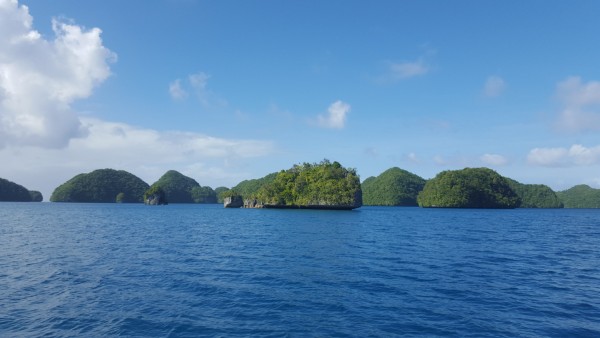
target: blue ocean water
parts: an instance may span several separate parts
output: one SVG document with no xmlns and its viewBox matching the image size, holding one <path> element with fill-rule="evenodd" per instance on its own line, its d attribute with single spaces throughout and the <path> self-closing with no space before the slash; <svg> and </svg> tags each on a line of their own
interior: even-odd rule
<svg viewBox="0 0 600 338">
<path fill-rule="evenodd" d="M 269 337 L 422 336 L 477 337 L 600 337 L 600 210 L 467 210 L 367 207 L 352 211 L 225 209 L 218 205 L 172 205 L 161 207 L 106 204 L 0 203 L 0 337 L 76 337 L 115 336 L 133 337 L 264 336 Z"/>
</svg>

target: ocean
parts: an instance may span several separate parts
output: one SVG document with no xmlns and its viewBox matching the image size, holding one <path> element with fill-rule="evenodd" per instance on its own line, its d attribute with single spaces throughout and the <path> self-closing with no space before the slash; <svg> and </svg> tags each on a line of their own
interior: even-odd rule
<svg viewBox="0 0 600 338">
<path fill-rule="evenodd" d="M 548 209 L 484 210 L 365 207 L 351 211 L 247 209 L 225 209 L 220 205 L 171 205 L 154 207 L 132 204 L 0 203 L 0 337 L 391 337 L 395 336 L 486 337 L 600 337 L 600 210 Z"/>
</svg>

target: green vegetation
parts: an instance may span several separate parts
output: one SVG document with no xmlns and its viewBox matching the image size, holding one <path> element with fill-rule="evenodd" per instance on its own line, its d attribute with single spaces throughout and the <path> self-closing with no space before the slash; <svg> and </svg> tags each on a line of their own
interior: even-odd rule
<svg viewBox="0 0 600 338">
<path fill-rule="evenodd" d="M 199 186 L 192 188 L 191 192 L 192 200 L 195 202 L 193 203 L 212 204 L 217 203 L 217 195 L 215 191 L 211 187 L 205 186 L 203 187 Z"/>
<path fill-rule="evenodd" d="M 154 205 L 164 205 L 168 204 L 168 202 L 166 198 L 166 194 L 162 187 L 158 185 L 153 185 L 148 189 L 144 192 L 143 199 L 145 204 Z"/>
<path fill-rule="evenodd" d="M 238 190 L 244 198 L 255 198 L 267 207 L 312 207 L 335 208 L 356 208 L 362 206 L 362 192 L 359 178 L 355 170 L 342 167 L 340 163 L 324 160 L 317 164 L 306 163 L 294 166 L 288 170 L 282 170 L 273 177 L 269 175 L 261 180 L 268 182 L 263 184 L 255 194 L 247 195 Z M 261 181 L 251 183 L 256 185 Z"/>
<path fill-rule="evenodd" d="M 376 177 L 368 177 L 362 184 L 363 201 L 364 205 L 395 206 L 417 206 L 417 197 L 419 193 L 425 185 L 426 181 L 422 178 L 405 170 L 395 167 L 385 171 Z"/>
<path fill-rule="evenodd" d="M 587 185 L 578 185 L 564 191 L 557 192 L 558 197 L 563 203 L 565 208 L 600 208 L 600 189 L 594 189 Z"/>
<path fill-rule="evenodd" d="M 166 200 L 170 203 L 216 203 L 217 199 L 216 194 L 213 189 L 207 186 L 202 188 L 197 181 L 174 170 L 169 170 L 156 182 L 151 187 L 161 187 L 165 194 Z"/>
<path fill-rule="evenodd" d="M 517 208 L 520 204 L 520 199 L 510 187 L 506 179 L 491 169 L 485 168 L 467 168 L 460 170 L 448 171 L 444 171 L 440 173 L 434 178 L 427 182 L 423 190 L 418 196 L 418 204 L 422 207 L 470 208 Z"/>
<path fill-rule="evenodd" d="M 244 180 L 224 194 L 223 197 L 230 197 L 236 195 L 240 195 L 246 198 L 256 198 L 259 191 L 266 185 L 270 184 L 274 181 L 278 174 L 279 173 L 271 173 L 260 179 L 256 179 Z"/>
<path fill-rule="evenodd" d="M 51 196 L 50 201 L 55 202 L 103 203 L 115 203 L 117 200 L 117 196 L 120 196 L 120 202 L 127 203 L 139 203 L 143 202 L 143 195 L 149 185 L 136 176 L 123 170 L 101 169 L 90 173 L 77 175 L 55 189 Z"/>
<path fill-rule="evenodd" d="M 24 187 L 18 184 L 5 179 L 0 178 L 0 202 L 30 202 L 32 201 L 37 202 L 42 200 L 42 194 L 36 191 L 31 191 L 31 192 Z"/>
<path fill-rule="evenodd" d="M 223 194 L 231 189 L 227 188 L 228 187 L 218 187 L 214 189 L 214 190 L 217 196 L 217 203 L 221 203 L 220 204 L 224 203 L 224 198 L 225 196 Z"/>
<path fill-rule="evenodd" d="M 520 208 L 562 208 L 563 204 L 560 200 L 557 195 L 552 189 L 545 185 L 537 184 L 523 184 L 509 178 L 506 178 L 512 190 L 518 195 L 521 200 Z"/>
</svg>

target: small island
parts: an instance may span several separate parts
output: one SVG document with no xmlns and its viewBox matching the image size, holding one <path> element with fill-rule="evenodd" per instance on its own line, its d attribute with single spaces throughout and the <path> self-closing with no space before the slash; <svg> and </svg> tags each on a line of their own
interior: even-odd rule
<svg viewBox="0 0 600 338">
<path fill-rule="evenodd" d="M 149 189 L 149 185 L 136 176 L 126 171 L 110 169 L 99 169 L 86 174 L 79 174 L 72 178 L 55 189 L 50 198 L 51 202 L 103 203 L 142 203 L 144 192 Z"/>
<path fill-rule="evenodd" d="M 394 167 L 385 171 L 376 177 L 369 177 L 362 183 L 363 201 L 364 205 L 381 206 L 418 206 L 417 197 L 419 193 L 425 186 L 426 180 L 414 174 L 400 168 Z"/>
<path fill-rule="evenodd" d="M 565 208 L 600 208 L 600 189 L 596 189 L 584 184 L 580 185 L 577 185 L 571 188 L 557 193 L 558 197 L 562 200 Z"/>
<path fill-rule="evenodd" d="M 190 177 L 186 176 L 175 170 L 169 170 L 154 183 L 146 193 L 144 200 L 147 204 L 187 203 L 200 203 L 204 204 L 217 203 L 217 193 L 211 187 L 205 186 L 201 186 L 197 181 Z M 153 203 L 148 203 L 148 196 L 154 196 L 150 199 Z"/>
<path fill-rule="evenodd" d="M 20 185 L 11 181 L 1 178 L 0 179 L 0 202 L 40 202 L 44 199 L 42 195 L 39 191 L 31 191 Z"/>
<path fill-rule="evenodd" d="M 460 170 L 454 170 L 444 171 L 440 173 L 426 183 L 424 189 L 418 194 L 418 202 L 419 206 L 427 208 L 476 208 L 509 209 L 516 208 L 520 205 L 521 201 L 519 197 L 511 188 L 507 180 L 493 170 L 486 168 L 467 168 Z"/>
<path fill-rule="evenodd" d="M 298 164 L 287 170 L 283 170 L 275 174 L 270 174 L 262 179 L 251 181 L 246 181 L 245 185 L 252 185 L 253 189 L 248 189 L 251 193 L 244 195 L 240 194 L 235 188 L 227 192 L 230 198 L 226 200 L 230 203 L 242 196 L 244 202 L 242 207 L 251 208 L 314 209 L 341 210 L 352 210 L 362 206 L 362 193 L 360 181 L 355 169 L 344 168 L 340 163 L 324 160 L 319 163 L 308 163 Z"/>
</svg>

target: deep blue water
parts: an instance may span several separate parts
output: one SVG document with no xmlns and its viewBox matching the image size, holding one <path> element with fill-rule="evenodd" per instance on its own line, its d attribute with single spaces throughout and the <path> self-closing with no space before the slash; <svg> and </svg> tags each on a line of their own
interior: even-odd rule
<svg viewBox="0 0 600 338">
<path fill-rule="evenodd" d="M 352 211 L 225 209 L 217 205 L 171 205 L 163 207 L 102 204 L 0 203 L 0 337 L 75 337 L 114 336 L 137 337 L 255 336 L 291 337 L 398 336 L 513 337 L 600 337 L 600 210 L 461 210 L 367 207 Z"/>
</svg>

